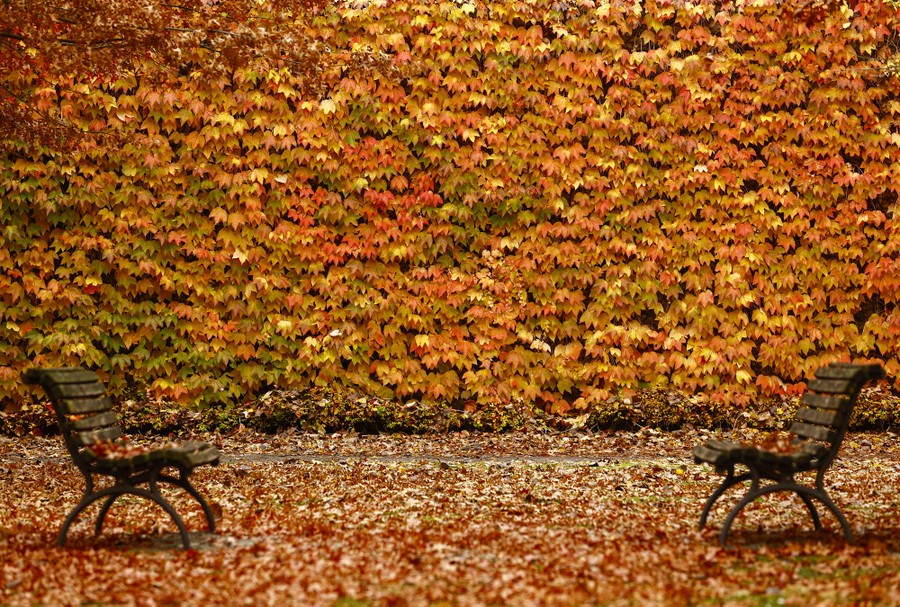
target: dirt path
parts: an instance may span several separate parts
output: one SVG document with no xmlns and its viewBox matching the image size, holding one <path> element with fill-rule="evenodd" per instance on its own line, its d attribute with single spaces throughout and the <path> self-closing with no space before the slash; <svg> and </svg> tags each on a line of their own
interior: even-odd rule
<svg viewBox="0 0 900 607">
<path fill-rule="evenodd" d="M 221 449 L 223 462 L 334 462 L 364 460 L 387 463 L 433 462 L 450 464 L 527 462 L 532 464 L 587 465 L 609 462 L 666 460 L 692 463 L 691 448 L 709 438 L 725 436 L 734 440 L 752 442 L 758 441 L 763 433 L 744 428 L 729 432 L 716 432 L 704 430 L 684 430 L 669 432 L 647 429 L 635 432 L 471 434 L 466 432 L 438 435 L 370 435 L 342 434 L 322 435 L 291 432 L 271 436 L 244 429 L 227 436 L 208 435 L 188 437 L 213 442 Z M 841 460 L 890 459 L 900 455 L 900 435 L 890 432 L 848 434 L 840 455 Z M 0 437 L 0 456 L 34 458 L 38 461 L 64 462 L 68 459 L 59 437 Z M 138 436 L 135 441 L 150 444 L 173 439 L 168 437 Z"/>
</svg>

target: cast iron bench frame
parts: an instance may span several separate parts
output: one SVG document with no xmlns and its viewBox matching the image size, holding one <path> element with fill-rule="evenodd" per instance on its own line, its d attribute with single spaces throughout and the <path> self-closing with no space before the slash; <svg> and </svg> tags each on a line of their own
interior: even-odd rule
<svg viewBox="0 0 900 607">
<path fill-rule="evenodd" d="M 784 491 L 797 493 L 809 512 L 816 530 L 821 529 L 821 521 L 813 499 L 825 505 L 837 518 L 848 541 L 853 539 L 851 528 L 844 515 L 825 490 L 823 477 L 837 455 L 847 431 L 852 411 L 861 389 L 867 381 L 885 378 L 884 368 L 877 364 L 859 364 L 833 363 L 817 370 L 800 400 L 801 406 L 789 431 L 797 437 L 793 440 L 795 449 L 791 454 L 778 453 L 755 446 L 749 446 L 728 441 L 712 440 L 693 448 L 694 462 L 712 464 L 718 472 L 727 474 L 724 479 L 707 500 L 699 521 L 699 530 L 704 528 L 714 503 L 730 488 L 746 481 L 750 481 L 750 489 L 727 516 L 720 533 L 720 544 L 725 546 L 732 523 L 743 508 L 762 495 Z M 798 483 L 794 478 L 795 474 L 816 471 L 815 485 L 811 486 Z M 747 467 L 747 472 L 736 475 L 735 468 L 738 464 Z M 772 481 L 772 484 L 761 484 L 762 480 Z"/>
<path fill-rule="evenodd" d="M 58 545 L 64 547 L 69 528 L 82 511 L 98 500 L 104 500 L 94 526 L 95 536 L 101 533 L 105 517 L 118 497 L 129 494 L 146 498 L 158 504 L 172 519 L 178 528 L 184 549 L 190 549 L 190 539 L 183 521 L 173 506 L 161 494 L 159 484 L 165 483 L 182 488 L 199 503 L 205 515 L 210 533 L 215 533 L 215 522 L 211 508 L 189 480 L 192 470 L 198 466 L 219 463 L 219 450 L 209 443 L 193 442 L 147 450 L 123 457 L 99 457 L 89 449 L 107 442 L 114 446 L 125 444 L 123 431 L 104 386 L 95 372 L 78 367 L 32 368 L 23 373 L 24 383 L 42 386 L 50 398 L 62 436 L 72 460 L 85 478 L 85 490 L 82 498 L 65 519 L 58 537 Z M 95 490 L 95 477 L 112 477 L 113 485 Z M 176 477 L 163 471 L 174 467 L 180 474 Z"/>
</svg>

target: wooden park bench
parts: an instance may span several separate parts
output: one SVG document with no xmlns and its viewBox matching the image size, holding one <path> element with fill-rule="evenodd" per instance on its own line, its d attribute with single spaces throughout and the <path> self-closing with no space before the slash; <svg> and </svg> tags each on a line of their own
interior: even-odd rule
<svg viewBox="0 0 900 607">
<path fill-rule="evenodd" d="M 703 529 L 713 505 L 729 488 L 746 481 L 750 481 L 749 490 L 727 516 L 720 534 L 720 544 L 725 545 L 731 525 L 743 508 L 760 496 L 777 492 L 792 492 L 798 495 L 810 513 L 816 530 L 821 528 L 820 518 L 812 499 L 825 505 L 837 518 L 848 541 L 852 541 L 852 532 L 845 517 L 829 496 L 824 487 L 825 473 L 837 455 L 847 430 L 852 410 L 862 387 L 867 381 L 884 378 L 885 372 L 879 364 L 863 365 L 834 363 L 817 370 L 800 400 L 801 407 L 797 412 L 788 437 L 768 445 L 749 445 L 719 440 L 711 440 L 694 448 L 693 453 L 696 462 L 712 464 L 718 472 L 724 472 L 726 476 L 708 499 L 700 517 L 699 528 Z M 794 478 L 797 473 L 816 471 L 814 487 L 798 483 Z M 748 470 L 737 475 L 735 469 L 739 464 Z M 763 480 L 772 482 L 762 485 Z"/>
<path fill-rule="evenodd" d="M 171 504 L 161 494 L 159 484 L 166 483 L 180 487 L 198 501 L 206 517 L 210 533 L 215 531 L 214 517 L 210 507 L 188 479 L 193 469 L 201 465 L 218 463 L 219 453 L 215 446 L 201 442 L 189 442 L 152 449 L 131 445 L 124 436 L 117 414 L 110 410 L 112 405 L 97 374 L 78 367 L 30 369 L 22 377 L 27 384 L 40 384 L 50 397 L 64 441 L 74 463 L 84 476 L 86 485 L 82 499 L 66 517 L 58 537 L 58 544 L 63 547 L 70 526 L 82 511 L 96 501 L 104 500 L 95 524 L 95 535 L 100 535 L 106 515 L 117 498 L 130 494 L 147 498 L 161 506 L 177 525 L 185 550 L 190 547 L 189 536 L 182 519 Z M 102 489 L 95 489 L 95 477 L 112 477 L 112 484 Z M 165 472 L 173 468 L 180 472 L 177 477 Z"/>
</svg>

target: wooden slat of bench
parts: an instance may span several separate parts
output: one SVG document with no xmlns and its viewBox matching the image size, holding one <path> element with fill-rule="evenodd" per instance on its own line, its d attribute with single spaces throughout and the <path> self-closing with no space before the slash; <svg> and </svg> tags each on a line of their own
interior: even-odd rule
<svg viewBox="0 0 900 607">
<path fill-rule="evenodd" d="M 180 445 L 176 445 L 150 450 L 128 457 L 98 457 L 88 450 L 90 461 L 93 466 L 111 470 L 144 468 L 154 465 L 165 467 L 170 466 L 180 467 L 191 470 L 199 466 L 207 464 L 218 464 L 220 454 L 217 448 L 209 443 L 190 442 Z"/>
<path fill-rule="evenodd" d="M 862 381 L 882 379 L 886 376 L 885 370 L 881 364 L 861 364 L 839 363 L 831 363 L 831 364 L 816 371 L 816 376 L 822 378 L 850 378 L 850 373 L 854 379 Z"/>
<path fill-rule="evenodd" d="M 709 440 L 705 443 L 697 446 L 692 450 L 696 462 L 706 462 L 718 467 L 720 467 L 739 462 L 742 455 L 749 451 L 747 446 L 729 441 L 713 440 Z"/>
<path fill-rule="evenodd" d="M 123 431 L 118 425 L 97 430 L 73 432 L 71 436 L 75 445 L 80 447 L 87 446 L 100 442 L 115 440 L 123 436 Z"/>
<path fill-rule="evenodd" d="M 105 387 L 99 380 L 94 382 L 69 384 L 57 384 L 49 386 L 48 389 L 53 397 L 58 399 L 69 398 L 80 398 L 100 396 L 105 393 Z"/>
<path fill-rule="evenodd" d="M 145 469 L 150 461 L 150 452 L 143 453 L 129 457 L 97 457 L 93 452 L 89 450 L 85 450 L 86 459 L 90 462 L 93 467 L 106 470 L 106 471 L 125 470 L 133 471 L 139 469 Z"/>
<path fill-rule="evenodd" d="M 62 368 L 40 369 L 30 369 L 25 372 L 23 379 L 28 383 L 66 384 L 77 383 L 87 383 L 100 381 L 99 376 L 95 372 L 84 369 L 80 367 L 66 367 Z"/>
<path fill-rule="evenodd" d="M 838 396 L 821 394 L 816 394 L 807 392 L 802 395 L 800 402 L 801 404 L 821 409 L 843 409 L 851 405 L 850 400 L 847 396 L 839 395 Z"/>
<path fill-rule="evenodd" d="M 112 408 L 112 402 L 108 397 L 104 396 L 99 397 L 74 399 L 64 399 L 57 401 L 57 405 L 62 413 L 66 415 L 76 415 L 106 411 Z"/>
<path fill-rule="evenodd" d="M 860 382 L 854 380 L 838 379 L 815 379 L 808 382 L 808 389 L 815 392 L 831 394 L 846 394 L 850 395 L 855 393 L 858 387 Z"/>
<path fill-rule="evenodd" d="M 860 379 L 867 375 L 867 370 L 858 366 L 840 366 L 830 365 L 816 370 L 815 377 L 821 379 Z"/>
<path fill-rule="evenodd" d="M 813 454 L 808 451 L 800 449 L 790 453 L 781 453 L 770 451 L 763 449 L 757 449 L 751 455 L 757 462 L 770 465 L 793 470 L 803 469 L 813 460 Z"/>
<path fill-rule="evenodd" d="M 219 458 L 219 452 L 217 448 L 207 443 L 186 443 L 186 444 L 174 446 L 152 451 L 149 457 L 154 460 L 170 461 L 191 468 L 204 464 L 217 463 Z"/>
<path fill-rule="evenodd" d="M 836 436 L 835 432 L 827 427 L 811 424 L 799 422 L 794 422 L 789 430 L 799 436 L 804 438 L 808 438 L 829 443 L 833 442 Z"/>
<path fill-rule="evenodd" d="M 76 420 L 70 421 L 67 427 L 72 431 L 77 431 L 90 430 L 112 426 L 120 422 L 118 415 L 111 411 Z"/>
<path fill-rule="evenodd" d="M 823 426 L 834 427 L 841 421 L 842 416 L 842 412 L 838 411 L 829 411 L 817 409 L 801 408 L 796 412 L 796 418 L 801 421 Z"/>
</svg>

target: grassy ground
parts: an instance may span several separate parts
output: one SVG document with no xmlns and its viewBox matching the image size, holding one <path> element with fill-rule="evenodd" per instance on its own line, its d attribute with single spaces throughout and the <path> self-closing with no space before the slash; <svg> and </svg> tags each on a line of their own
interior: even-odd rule
<svg viewBox="0 0 900 607">
<path fill-rule="evenodd" d="M 900 440 L 893 434 L 852 434 L 828 478 L 829 491 L 848 517 L 858 537 L 854 544 L 844 542 L 835 519 L 824 513 L 824 530 L 815 532 L 798 498 L 772 496 L 752 506 L 736 521 L 730 547 L 719 548 L 716 535 L 726 510 L 714 510 L 710 529 L 698 533 L 695 526 L 704 501 L 719 479 L 709 468 L 692 464 L 688 453 L 707 433 L 642 431 L 630 433 L 377 436 L 284 434 L 269 436 L 244 432 L 214 439 L 224 451 L 222 465 L 196 471 L 196 483 L 221 512 L 218 534 L 193 533 L 194 550 L 180 552 L 173 526 L 161 511 L 132 498 L 115 505 L 103 536 L 92 538 L 89 519 L 73 526 L 66 549 L 53 546 L 63 516 L 80 498 L 81 482 L 56 438 L 0 439 L 0 605 L 524 605 L 892 605 L 900 593 Z M 190 529 L 202 529 L 200 510 L 186 500 L 174 498 Z"/>
</svg>

